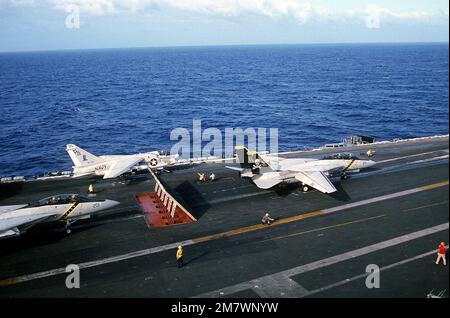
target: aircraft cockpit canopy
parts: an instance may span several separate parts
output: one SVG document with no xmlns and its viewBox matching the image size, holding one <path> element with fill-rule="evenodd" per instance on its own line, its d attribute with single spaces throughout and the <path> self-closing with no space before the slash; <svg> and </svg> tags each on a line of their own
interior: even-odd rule
<svg viewBox="0 0 450 318">
<path fill-rule="evenodd" d="M 326 160 L 335 159 L 352 160 L 356 160 L 360 159 L 355 155 L 350 153 L 337 153 L 339 154 L 334 154 L 323 157 L 322 159 Z"/>
<path fill-rule="evenodd" d="M 168 156 L 170 155 L 170 151 L 166 150 L 162 150 L 158 151 L 158 154 L 162 156 Z"/>
<path fill-rule="evenodd" d="M 89 199 L 84 197 L 77 194 L 59 194 L 61 195 L 56 195 L 39 200 L 36 205 L 38 206 L 53 205 L 62 204 L 66 204 L 78 202 L 79 203 L 83 202 L 87 202 L 91 201 Z"/>
</svg>

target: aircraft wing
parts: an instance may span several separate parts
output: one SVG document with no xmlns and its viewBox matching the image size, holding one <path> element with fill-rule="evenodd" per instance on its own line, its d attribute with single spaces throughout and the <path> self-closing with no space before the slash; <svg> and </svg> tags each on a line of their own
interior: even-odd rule
<svg viewBox="0 0 450 318">
<path fill-rule="evenodd" d="M 268 189 L 273 187 L 278 184 L 282 182 L 282 180 L 278 178 L 263 179 L 261 178 L 254 178 L 252 180 L 258 188 L 263 189 Z"/>
<path fill-rule="evenodd" d="M 324 193 L 329 193 L 336 192 L 336 189 L 329 179 L 325 176 L 323 172 L 319 171 L 299 171 L 295 176 L 296 179 Z"/>
<path fill-rule="evenodd" d="M 56 218 L 55 214 L 53 213 L 48 213 L 22 216 L 9 218 L 0 220 L 0 237 L 5 236 L 5 234 L 16 228 L 21 227 L 29 227 L 36 224 L 41 222 L 50 218 Z"/>
<path fill-rule="evenodd" d="M 142 158 L 137 157 L 130 157 L 132 158 L 127 158 L 119 159 L 112 164 L 110 168 L 105 174 L 103 178 L 103 179 L 114 178 L 130 170 L 133 166 L 142 161 Z"/>
<path fill-rule="evenodd" d="M 10 212 L 27 206 L 27 204 L 23 204 L 25 205 L 14 205 L 4 206 L 0 206 L 0 214 L 3 213 Z"/>
</svg>

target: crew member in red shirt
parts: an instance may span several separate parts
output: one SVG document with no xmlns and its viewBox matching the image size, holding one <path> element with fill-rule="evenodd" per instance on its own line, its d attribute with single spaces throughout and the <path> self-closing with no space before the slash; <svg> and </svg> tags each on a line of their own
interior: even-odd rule
<svg viewBox="0 0 450 318">
<path fill-rule="evenodd" d="M 441 259 L 442 257 L 444 266 L 446 266 L 446 247 L 444 242 L 441 242 L 438 248 L 438 250 L 436 264 L 439 264 L 440 259 Z"/>
</svg>

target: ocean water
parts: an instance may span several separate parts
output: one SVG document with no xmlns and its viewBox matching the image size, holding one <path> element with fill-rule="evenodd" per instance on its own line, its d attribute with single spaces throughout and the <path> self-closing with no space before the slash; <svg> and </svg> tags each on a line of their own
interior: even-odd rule
<svg viewBox="0 0 450 318">
<path fill-rule="evenodd" d="M 368 134 L 379 140 L 414 137 L 448 133 L 449 116 L 448 101 L 448 44 L 354 44 L 350 45 L 302 45 L 157 48 L 18 53 L 0 53 L 0 176 L 19 175 L 35 175 L 47 171 L 70 170 L 72 164 L 65 150 L 66 143 L 74 143 L 96 154 L 125 154 L 170 148 L 176 142 L 169 139 L 171 130 L 178 127 L 192 129 L 192 119 L 202 119 L 202 128 L 216 127 L 223 131 L 225 127 L 254 127 L 279 128 L 279 150 L 303 149 L 337 141 L 350 134 Z"/>
</svg>

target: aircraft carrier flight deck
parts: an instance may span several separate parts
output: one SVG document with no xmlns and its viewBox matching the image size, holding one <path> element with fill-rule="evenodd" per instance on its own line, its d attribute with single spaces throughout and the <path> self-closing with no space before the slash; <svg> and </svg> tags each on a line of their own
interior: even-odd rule
<svg viewBox="0 0 450 318">
<path fill-rule="evenodd" d="M 1 184 L 0 205 L 22 204 L 61 193 L 76 193 L 87 196 L 88 185 L 93 184 L 97 199 L 107 198 L 121 203 L 115 207 L 74 223 L 71 234 L 67 234 L 63 225 L 50 223 L 32 228 L 24 235 L 0 241 L 0 297 L 296 297 L 410 297 L 425 298 L 431 293 L 448 292 L 448 266 L 436 265 L 436 251 L 441 240 L 448 244 L 449 233 L 448 192 L 449 164 L 449 136 L 357 146 L 344 151 L 363 154 L 369 149 L 374 149 L 376 165 L 346 180 L 332 180 L 338 191 L 330 195 L 314 190 L 303 192 L 300 186 L 288 185 L 266 190 L 258 189 L 251 181 L 239 177 L 239 173 L 225 168 L 225 163 L 203 164 L 169 173 L 163 172 L 158 176 L 171 193 L 182 199 L 187 208 L 196 218 L 197 222 L 161 227 L 149 227 L 135 195 L 155 191 L 155 181 L 149 173 L 107 180 L 96 177 L 62 178 Z M 80 288 L 67 289 L 65 267 L 73 263 L 80 267 Z M 366 287 L 367 268 L 375 264 L 380 270 L 380 288 Z M 324 155 L 337 149 L 283 154 L 287 157 Z M 183 245 L 185 266 L 179 269 L 174 256 L 179 243 Z M 216 174 L 216 180 L 202 183 L 198 181 L 197 172 Z M 277 220 L 272 225 L 261 225 L 261 217 L 267 212 Z"/>
</svg>

